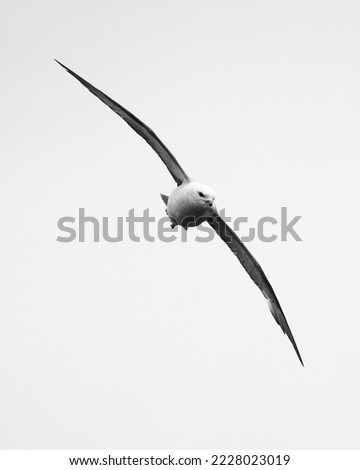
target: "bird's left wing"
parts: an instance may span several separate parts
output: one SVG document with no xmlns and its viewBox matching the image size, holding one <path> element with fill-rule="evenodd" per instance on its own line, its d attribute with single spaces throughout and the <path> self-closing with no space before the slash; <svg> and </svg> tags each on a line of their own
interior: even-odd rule
<svg viewBox="0 0 360 470">
<path fill-rule="evenodd" d="M 288 337 L 293 346 L 302 365 L 304 365 L 299 351 L 291 331 L 275 293 L 264 272 L 259 264 L 236 234 L 225 222 L 219 215 L 215 216 L 215 217 L 208 219 L 208 223 L 228 246 L 238 259 L 248 274 L 261 291 L 267 300 L 271 312 L 275 320 L 280 326 L 282 330 Z"/>
<path fill-rule="evenodd" d="M 74 77 L 92 93 L 117 114 L 138 134 L 148 143 L 159 156 L 170 172 L 177 184 L 180 185 L 185 181 L 189 181 L 189 178 L 184 171 L 174 156 L 161 141 L 151 129 L 134 115 L 122 106 L 106 95 L 67 67 L 55 59 L 55 61 Z"/>
</svg>

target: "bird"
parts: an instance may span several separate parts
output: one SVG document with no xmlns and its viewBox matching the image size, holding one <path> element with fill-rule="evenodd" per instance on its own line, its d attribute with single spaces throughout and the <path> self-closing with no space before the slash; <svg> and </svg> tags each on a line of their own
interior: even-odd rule
<svg viewBox="0 0 360 470">
<path fill-rule="evenodd" d="M 187 175 L 175 157 L 152 130 L 132 113 L 56 59 L 53 59 L 64 69 L 127 123 L 137 134 L 143 138 L 158 155 L 167 168 L 177 185 L 175 189 L 168 195 L 161 194 L 162 199 L 166 206 L 166 212 L 171 222 L 172 229 L 178 225 L 186 229 L 196 226 L 205 222 L 209 224 L 216 233 L 226 244 L 237 258 L 252 280 L 260 290 L 267 301 L 271 314 L 284 333 L 289 339 L 302 365 L 304 364 L 295 340 L 276 295 L 261 266 L 235 232 L 223 219 L 218 212 L 215 202 L 215 193 L 209 186 L 195 181 Z"/>
</svg>

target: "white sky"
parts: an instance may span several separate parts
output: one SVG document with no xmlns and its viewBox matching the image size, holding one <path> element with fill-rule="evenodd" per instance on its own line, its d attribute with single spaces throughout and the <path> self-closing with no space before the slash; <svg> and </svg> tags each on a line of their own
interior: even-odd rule
<svg viewBox="0 0 360 470">
<path fill-rule="evenodd" d="M 0 396 L 0 448 L 164 449 L 219 448 L 340 449 L 359 448 L 359 366 L 358 249 L 360 64 L 359 2 L 353 1 L 200 1 L 146 0 L 65 2 L 3 1 L 0 20 L 2 81 L 0 126 L 2 130 L 0 170 L 1 220 L 0 370 L 2 381 Z M 132 207 L 138 213 L 149 207 L 152 216 L 162 217 L 165 209 L 158 193 L 168 194 L 175 185 L 160 160 L 140 137 L 53 61 L 54 56 L 143 119 L 175 154 L 188 174 L 216 189 L 218 203 L 231 217 L 248 216 L 252 222 L 265 215 L 278 217 L 282 206 L 288 207 L 289 216 L 303 215 L 296 227 L 304 242 L 248 243 L 248 247 L 262 265 L 279 298 L 305 362 L 305 370 L 269 312 L 265 300 L 221 240 L 206 244 L 196 243 L 194 230 L 188 243 L 82 243 L 58 244 L 57 219 L 66 215 L 77 216 L 79 206 L 92 216 L 125 216 Z"/>
</svg>

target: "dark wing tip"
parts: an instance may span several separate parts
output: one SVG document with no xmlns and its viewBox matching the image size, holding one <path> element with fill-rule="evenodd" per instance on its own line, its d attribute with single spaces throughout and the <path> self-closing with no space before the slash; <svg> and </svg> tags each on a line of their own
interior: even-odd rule
<svg viewBox="0 0 360 470">
<path fill-rule="evenodd" d="M 297 355 L 297 356 L 301 363 L 303 367 L 305 367 L 299 350 L 296 343 L 295 339 L 289 327 L 285 318 L 284 316 L 286 327 L 284 328 L 281 326 L 285 335 L 288 337 Z"/>
<path fill-rule="evenodd" d="M 56 62 L 63 68 L 71 75 L 78 79 L 81 83 L 85 82 L 86 81 L 80 78 L 82 77 L 79 76 L 74 72 L 66 66 L 56 59 L 54 57 L 54 61 Z"/>
<path fill-rule="evenodd" d="M 268 298 L 267 301 L 270 311 L 273 317 L 278 324 L 281 328 L 283 332 L 289 339 L 303 367 L 304 365 L 301 355 L 296 343 L 295 339 L 287 322 L 286 318 L 278 301 L 273 291 L 272 292 L 271 298 Z"/>
<path fill-rule="evenodd" d="M 300 360 L 302 366 L 305 367 L 300 353 L 295 342 L 294 338 L 293 337 L 289 338 L 294 348 L 299 360 Z M 287 336 L 289 336 L 288 334 Z"/>
<path fill-rule="evenodd" d="M 68 70 L 66 66 L 61 63 L 61 62 L 54 58 L 53 60 L 56 62 L 65 69 Z"/>
</svg>

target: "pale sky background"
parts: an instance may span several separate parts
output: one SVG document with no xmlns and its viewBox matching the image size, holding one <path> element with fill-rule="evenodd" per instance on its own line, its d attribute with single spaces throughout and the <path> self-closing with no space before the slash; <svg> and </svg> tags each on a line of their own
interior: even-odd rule
<svg viewBox="0 0 360 470">
<path fill-rule="evenodd" d="M 2 1 L 1 25 L 1 212 L 0 447 L 4 449 L 178 449 L 215 448 L 342 449 L 359 448 L 360 407 L 358 274 L 359 254 L 359 202 L 360 14 L 358 1 L 151 0 L 113 1 Z M 175 184 L 157 155 L 124 122 L 88 92 L 53 61 L 54 56 L 144 120 L 168 146 L 191 176 L 215 188 L 218 205 L 233 217 L 248 216 L 252 222 L 265 215 L 278 217 L 282 206 L 288 207 L 289 216 L 302 215 L 297 227 L 303 241 L 265 243 L 255 240 L 247 245 L 263 267 L 277 293 L 304 360 L 302 369 L 290 344 L 272 318 L 264 298 L 222 241 L 203 244 L 193 241 L 197 231 L 191 231 L 188 243 L 131 243 L 58 243 L 57 219 L 67 215 L 76 217 L 79 206 L 92 216 L 125 216 L 132 207 L 138 213 L 149 207 L 154 217 L 165 215 L 159 192 L 169 193 Z"/>
</svg>

